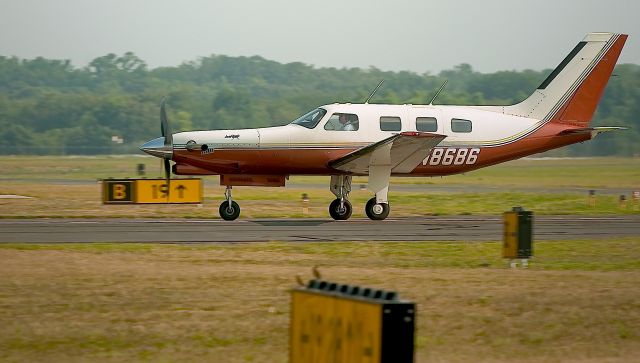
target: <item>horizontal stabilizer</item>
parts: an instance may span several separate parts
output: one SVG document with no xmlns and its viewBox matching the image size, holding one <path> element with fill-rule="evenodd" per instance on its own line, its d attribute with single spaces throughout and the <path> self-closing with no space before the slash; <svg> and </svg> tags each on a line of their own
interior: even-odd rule
<svg viewBox="0 0 640 363">
<path fill-rule="evenodd" d="M 587 127 L 585 128 L 578 128 L 566 129 L 559 133 L 561 135 L 575 134 L 579 134 L 590 133 L 592 138 L 596 137 L 599 134 L 605 132 L 625 130 L 628 128 L 624 127 Z"/>
<path fill-rule="evenodd" d="M 419 165 L 429 154 L 432 148 L 439 144 L 446 137 L 445 135 L 422 132 L 402 132 L 375 143 L 371 144 L 330 162 L 329 166 L 337 170 L 357 174 L 367 174 L 371 165 L 389 165 L 392 173 L 409 173 Z"/>
</svg>

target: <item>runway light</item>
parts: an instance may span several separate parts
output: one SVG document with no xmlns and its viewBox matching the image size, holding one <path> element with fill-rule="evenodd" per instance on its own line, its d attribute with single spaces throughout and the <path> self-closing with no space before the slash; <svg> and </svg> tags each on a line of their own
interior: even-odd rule
<svg viewBox="0 0 640 363">
<path fill-rule="evenodd" d="M 302 207 L 303 215 L 305 215 L 305 216 L 309 214 L 309 197 L 307 193 L 303 193 L 302 196 Z"/>
<path fill-rule="evenodd" d="M 619 208 L 622 209 L 626 209 L 626 195 L 620 195 L 619 198 Z"/>
</svg>

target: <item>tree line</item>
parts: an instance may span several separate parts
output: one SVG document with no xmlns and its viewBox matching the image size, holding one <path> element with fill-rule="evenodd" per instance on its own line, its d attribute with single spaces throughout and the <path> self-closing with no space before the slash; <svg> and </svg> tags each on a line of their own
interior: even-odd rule
<svg viewBox="0 0 640 363">
<path fill-rule="evenodd" d="M 136 152 L 139 144 L 159 135 L 159 102 L 167 96 L 169 117 L 174 131 L 258 127 L 286 124 L 304 112 L 323 104 L 337 102 L 363 102 L 377 83 L 384 78 L 384 84 L 371 103 L 425 104 L 446 78 L 448 85 L 438 98 L 435 104 L 486 105 L 508 105 L 524 100 L 552 70 L 503 71 L 492 73 L 479 73 L 467 64 L 461 64 L 438 74 L 384 71 L 376 68 L 318 68 L 298 62 L 283 64 L 260 57 L 233 57 L 213 55 L 172 67 L 149 68 L 144 61 L 129 51 L 122 55 L 109 54 L 95 59 L 86 67 L 76 68 L 69 61 L 40 58 L 28 59 L 0 56 L 0 154 L 107 154 Z M 555 151 L 556 156 L 616 155 L 640 155 L 640 65 L 624 64 L 616 67 L 594 119 L 594 125 L 625 126 L 631 130 L 601 136 L 595 141 Z"/>
</svg>

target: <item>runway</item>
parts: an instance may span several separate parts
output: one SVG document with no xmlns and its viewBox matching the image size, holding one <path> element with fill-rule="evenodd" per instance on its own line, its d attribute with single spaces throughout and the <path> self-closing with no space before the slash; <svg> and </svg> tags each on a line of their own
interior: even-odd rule
<svg viewBox="0 0 640 363">
<path fill-rule="evenodd" d="M 201 243 L 289 241 L 294 242 L 326 241 L 502 241 L 502 220 L 500 216 L 455 216 L 451 217 L 423 217 L 388 219 L 384 221 L 371 221 L 367 219 L 354 219 L 347 221 L 335 221 L 328 219 L 272 219 L 238 220 L 231 222 L 221 220 L 195 219 L 42 219 L 0 220 L 0 243 L 61 243 L 94 242 Z M 534 240 L 593 239 L 620 237 L 640 237 L 640 215 L 627 216 L 534 216 Z"/>
</svg>

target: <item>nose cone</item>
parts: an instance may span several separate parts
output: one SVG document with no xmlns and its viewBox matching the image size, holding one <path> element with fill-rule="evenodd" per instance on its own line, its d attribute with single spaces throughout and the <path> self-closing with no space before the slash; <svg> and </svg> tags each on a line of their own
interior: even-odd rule
<svg viewBox="0 0 640 363">
<path fill-rule="evenodd" d="M 151 140 L 140 146 L 140 150 L 148 154 L 161 158 L 170 159 L 172 158 L 173 150 L 172 145 L 165 145 L 165 137 L 160 137 L 155 139 Z"/>
</svg>

